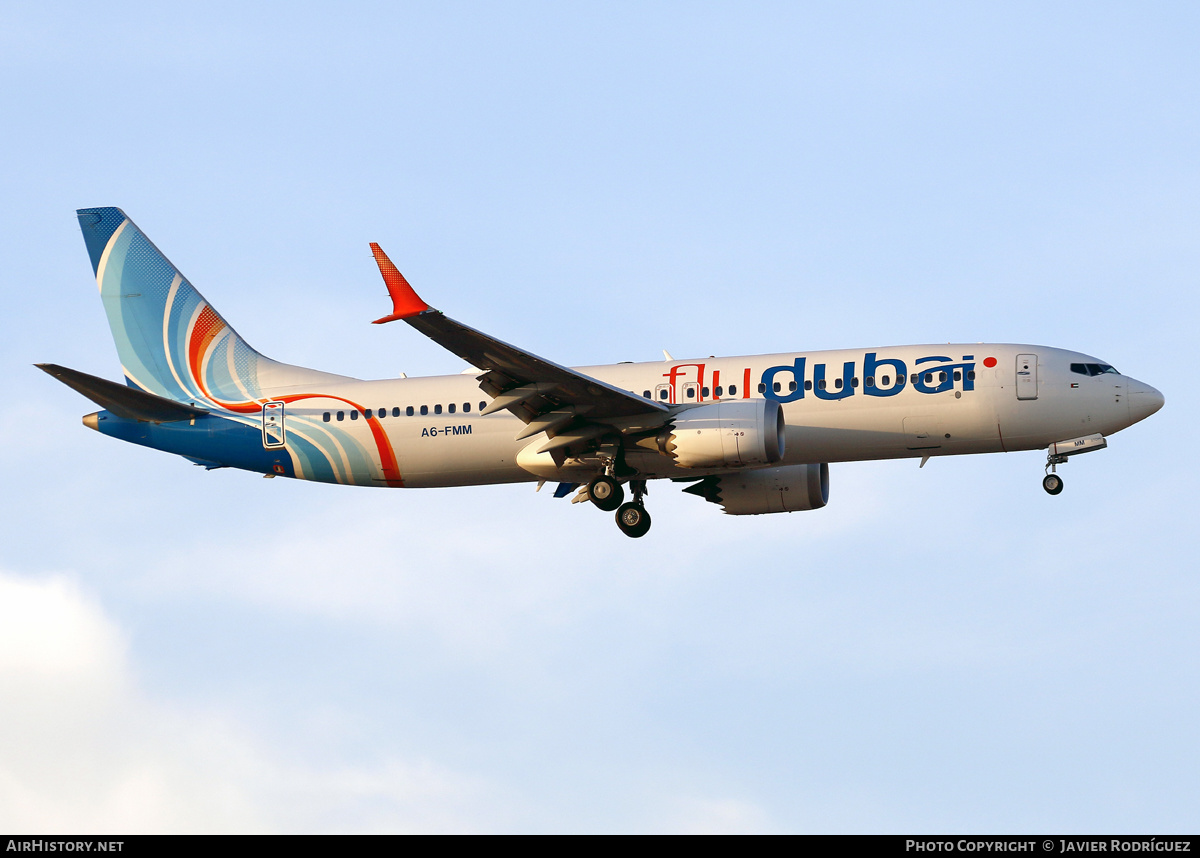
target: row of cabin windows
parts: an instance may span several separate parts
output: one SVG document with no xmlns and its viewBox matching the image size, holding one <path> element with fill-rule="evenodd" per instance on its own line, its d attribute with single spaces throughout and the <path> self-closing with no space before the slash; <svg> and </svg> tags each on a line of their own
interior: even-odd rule
<svg viewBox="0 0 1200 858">
<path fill-rule="evenodd" d="M 422 405 L 418 407 L 408 406 L 403 410 L 404 416 L 414 416 L 418 414 L 425 416 L 430 414 L 430 406 Z M 388 408 L 364 409 L 363 416 L 368 419 L 374 416 L 378 419 L 382 419 L 388 416 Z M 324 412 L 321 419 L 325 422 L 329 422 L 333 419 L 340 421 L 346 420 L 347 412 L 343 411 L 338 411 L 334 413 Z M 446 413 L 455 414 L 458 409 L 457 403 L 449 403 L 445 409 Z M 435 404 L 432 408 L 432 414 L 439 415 L 443 413 L 443 405 Z M 472 403 L 464 402 L 461 407 L 463 413 L 470 413 L 472 409 Z M 347 413 L 350 420 L 356 420 L 360 417 L 358 410 L 352 410 Z M 397 406 L 391 409 L 391 417 L 401 417 L 401 408 Z M 486 402 L 480 400 L 478 407 L 481 412 L 486 406 Z"/>
<path fill-rule="evenodd" d="M 737 385 L 729 385 L 728 388 L 719 385 L 715 389 L 715 395 L 717 399 L 727 394 L 731 397 L 737 396 L 738 389 Z M 690 385 L 685 388 L 685 396 L 688 398 L 694 398 L 695 394 L 695 387 Z M 664 387 L 659 393 L 659 398 L 666 401 L 669 397 L 669 390 Z M 701 389 L 701 397 L 706 398 L 710 396 L 710 388 L 706 386 Z M 646 390 L 642 392 L 644 398 L 651 398 L 650 390 Z"/>
<path fill-rule="evenodd" d="M 722 386 L 715 387 L 715 395 L 718 399 L 727 394 L 731 397 L 737 396 L 737 385 L 729 385 L 727 389 Z M 375 417 L 382 420 L 389 414 L 386 408 L 364 409 L 363 415 L 367 418 Z M 932 384 L 936 374 L 940 383 L 947 381 L 947 372 L 925 372 L 925 384 Z M 339 411 L 335 414 L 324 411 L 322 418 L 324 422 L 329 422 L 336 416 L 337 421 L 346 420 L 346 412 Z M 408 406 L 403 410 L 406 416 L 415 416 L 418 412 L 418 407 Z M 685 391 L 686 398 L 695 398 L 695 386 L 686 386 Z M 880 386 L 887 387 L 891 386 L 891 377 L 886 375 L 880 378 Z M 419 414 L 424 417 L 430 413 L 429 405 L 420 405 Z M 446 413 L 456 414 L 457 404 L 451 403 L 446 406 Z M 843 389 L 843 378 L 834 378 L 834 389 Z M 463 402 L 462 413 L 471 413 L 472 402 Z M 438 415 L 443 414 L 443 406 L 435 403 L 432 413 Z M 360 416 L 358 410 L 350 410 L 348 419 L 357 420 Z M 875 377 L 866 377 L 865 382 L 867 387 L 875 387 Z M 391 408 L 391 416 L 396 417 L 402 416 L 399 406 Z M 669 390 L 665 388 L 659 392 L 660 399 L 666 400 L 669 396 Z M 782 392 L 782 382 L 773 382 L 773 392 Z M 700 394 L 704 398 L 709 397 L 711 388 L 703 387 Z M 962 371 L 953 371 L 954 381 L 962 380 Z M 797 390 L 797 381 L 788 382 L 789 391 Z M 813 390 L 813 381 L 805 380 L 805 390 Z M 853 377 L 850 385 L 856 389 L 859 385 L 859 378 Z M 759 383 L 757 392 L 764 393 L 766 389 L 765 383 Z M 910 382 L 916 384 L 920 374 L 911 374 Z M 826 382 L 823 378 L 818 384 L 819 389 L 826 390 Z M 642 396 L 647 399 L 652 398 L 650 390 L 644 390 Z M 969 380 L 975 380 L 975 371 L 968 371 L 967 376 Z M 897 378 L 897 385 L 905 384 L 905 378 L 901 376 Z M 486 407 L 486 402 L 481 401 L 478 406 L 481 411 Z"/>
<path fill-rule="evenodd" d="M 924 383 L 932 384 L 936 375 L 939 382 L 945 382 L 948 376 L 946 371 L 924 373 Z M 891 377 L 886 375 L 879 378 L 880 387 L 891 387 Z M 845 383 L 841 377 L 833 379 L 834 389 L 842 389 Z M 866 377 L 865 382 L 866 387 L 874 387 L 876 382 L 875 377 Z M 774 392 L 782 392 L 782 382 L 773 382 L 772 387 Z M 953 380 L 962 381 L 962 371 L 953 371 Z M 920 373 L 911 374 L 909 381 L 914 384 L 919 381 Z M 795 391 L 798 383 L 794 380 L 788 383 L 788 391 Z M 806 380 L 804 384 L 805 390 L 809 391 L 813 389 L 813 384 L 812 380 Z M 817 387 L 822 390 L 826 389 L 826 380 L 822 379 L 818 382 Z M 907 383 L 905 377 L 901 376 L 896 379 L 897 386 Z M 859 380 L 856 376 L 851 381 L 851 387 L 855 388 L 859 387 Z M 974 370 L 967 372 L 967 379 L 972 380 L 976 379 Z M 759 383 L 758 389 L 761 394 L 767 389 L 765 383 Z"/>
<path fill-rule="evenodd" d="M 924 383 L 932 384 L 936 375 L 939 382 L 945 382 L 947 378 L 947 371 L 925 372 Z M 880 387 L 891 387 L 891 377 L 886 375 L 879 378 Z M 685 395 L 688 399 L 695 397 L 695 387 L 689 385 L 685 390 Z M 835 389 L 842 389 L 845 383 L 841 377 L 833 379 Z M 732 397 L 737 395 L 737 385 L 729 385 L 727 394 Z M 876 382 L 875 377 L 866 377 L 865 382 L 866 387 L 874 387 Z M 723 386 L 716 386 L 715 391 L 716 398 L 721 398 L 725 393 Z M 777 381 L 772 384 L 773 391 L 777 393 L 782 392 L 782 383 Z M 799 384 L 794 380 L 788 383 L 788 391 L 796 391 Z M 908 380 L 915 385 L 919 381 L 920 374 L 915 372 Z M 670 392 L 665 388 L 659 392 L 660 399 L 667 400 Z M 962 372 L 957 370 L 952 373 L 955 381 L 962 381 Z M 710 389 L 704 386 L 701 390 L 702 399 L 710 396 Z M 813 390 L 813 382 L 807 379 L 804 383 L 805 390 L 809 391 Z M 766 393 L 766 383 L 758 383 L 758 393 Z M 850 384 L 854 388 L 859 387 L 859 378 L 853 377 Z M 826 389 L 826 380 L 819 380 L 817 387 L 822 390 Z M 967 372 L 967 379 L 974 381 L 976 373 L 972 370 Z M 896 379 L 898 385 L 906 384 L 906 378 L 901 376 Z M 650 391 L 643 391 L 643 397 L 650 398 Z"/>
</svg>

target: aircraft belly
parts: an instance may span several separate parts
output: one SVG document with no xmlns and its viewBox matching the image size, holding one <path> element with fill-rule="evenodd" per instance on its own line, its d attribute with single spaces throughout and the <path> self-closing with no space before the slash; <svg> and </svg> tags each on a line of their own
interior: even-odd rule
<svg viewBox="0 0 1200 858">
<path fill-rule="evenodd" d="M 1001 451 L 1001 442 L 989 391 L 974 391 L 957 398 L 950 391 L 934 396 L 898 396 L 885 401 L 864 398 L 831 403 L 799 403 L 788 405 L 785 417 L 787 421 L 786 462 L 792 464 L 896 458 Z"/>
</svg>

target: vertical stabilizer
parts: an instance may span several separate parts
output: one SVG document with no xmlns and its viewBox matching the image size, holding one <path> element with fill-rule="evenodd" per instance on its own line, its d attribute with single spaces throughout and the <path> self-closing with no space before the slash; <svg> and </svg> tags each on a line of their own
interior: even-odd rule
<svg viewBox="0 0 1200 858">
<path fill-rule="evenodd" d="M 342 377 L 277 363 L 253 350 L 120 209 L 108 207 L 77 210 L 78 217 L 127 383 L 148 392 L 177 401 L 247 412 L 257 409 L 279 389 Z"/>
</svg>

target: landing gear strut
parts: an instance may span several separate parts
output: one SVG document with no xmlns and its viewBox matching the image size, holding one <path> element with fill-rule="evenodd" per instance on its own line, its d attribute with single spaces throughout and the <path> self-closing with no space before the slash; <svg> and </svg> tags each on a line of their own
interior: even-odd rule
<svg viewBox="0 0 1200 858">
<path fill-rule="evenodd" d="M 1047 450 L 1046 475 L 1043 480 L 1043 487 L 1048 494 L 1055 495 L 1061 493 L 1064 484 L 1062 478 L 1056 474 L 1056 466 L 1065 463 L 1069 457 L 1106 448 L 1108 443 L 1103 435 L 1098 433 L 1049 444 Z"/>
<path fill-rule="evenodd" d="M 1065 463 L 1068 458 L 1064 455 L 1049 454 L 1047 459 L 1046 468 L 1047 472 L 1042 482 L 1043 487 L 1046 492 L 1052 496 L 1060 494 L 1064 487 L 1064 481 L 1056 472 L 1056 465 Z"/>
<path fill-rule="evenodd" d="M 621 504 L 617 510 L 615 518 L 619 529 L 628 536 L 632 538 L 639 538 L 647 533 L 651 525 L 651 518 L 643 503 L 643 497 L 647 490 L 645 480 L 631 480 L 630 484 L 634 497 L 633 501 Z"/>
</svg>

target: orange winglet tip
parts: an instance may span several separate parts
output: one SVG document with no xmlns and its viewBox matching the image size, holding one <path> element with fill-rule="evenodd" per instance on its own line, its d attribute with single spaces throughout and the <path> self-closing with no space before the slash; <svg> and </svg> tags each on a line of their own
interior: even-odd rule
<svg viewBox="0 0 1200 858">
<path fill-rule="evenodd" d="M 381 324 L 410 317 L 431 309 L 418 295 L 377 243 L 371 242 L 370 246 L 386 286 L 393 302 L 393 312 L 389 315 L 376 320 L 372 324 Z"/>
</svg>

